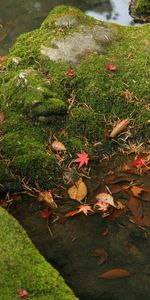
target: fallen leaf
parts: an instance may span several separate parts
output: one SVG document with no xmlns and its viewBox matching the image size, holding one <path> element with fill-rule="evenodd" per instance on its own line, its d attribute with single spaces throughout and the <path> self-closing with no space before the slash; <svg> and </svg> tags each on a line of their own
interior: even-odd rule
<svg viewBox="0 0 150 300">
<path fill-rule="evenodd" d="M 146 163 L 147 163 L 146 159 L 142 158 L 139 158 L 135 160 L 132 162 L 132 166 L 133 165 L 138 168 L 146 167 Z"/>
<path fill-rule="evenodd" d="M 150 227 L 150 216 L 140 216 L 136 217 L 131 217 L 130 220 L 131 220 L 138 225 L 143 226 Z"/>
<path fill-rule="evenodd" d="M 57 207 L 57 205 L 54 200 L 51 192 L 49 191 L 43 191 L 45 192 L 40 192 L 38 198 L 39 201 L 42 202 L 40 201 L 45 201 L 52 209 L 56 209 Z"/>
<path fill-rule="evenodd" d="M 82 200 L 86 197 L 87 193 L 87 187 L 83 181 L 81 177 L 73 186 L 68 189 L 68 192 L 69 196 L 71 199 L 79 201 L 81 203 Z"/>
<path fill-rule="evenodd" d="M 128 204 L 127 204 L 132 213 L 133 216 L 136 217 L 142 217 L 143 213 L 142 205 L 139 199 L 136 197 L 131 196 L 128 200 Z"/>
<path fill-rule="evenodd" d="M 24 289 L 19 288 L 18 291 L 18 295 L 20 298 L 27 297 L 28 296 L 28 292 Z"/>
<path fill-rule="evenodd" d="M 99 210 L 103 212 L 106 212 L 109 206 L 109 204 L 101 200 L 99 200 L 94 204 L 93 209 L 95 210 Z"/>
<path fill-rule="evenodd" d="M 138 197 L 140 196 L 138 195 L 140 195 L 142 191 L 143 191 L 145 190 L 141 187 L 136 186 L 132 186 L 131 189 L 133 196 Z"/>
<path fill-rule="evenodd" d="M 68 69 L 66 73 L 67 76 L 73 77 L 74 76 L 74 72 L 73 69 Z"/>
<path fill-rule="evenodd" d="M 70 217 L 71 217 L 80 213 L 78 208 L 77 210 L 76 208 L 76 210 L 71 211 L 65 214 L 64 217 L 67 217 L 65 218 Z"/>
<path fill-rule="evenodd" d="M 79 213 L 81 213 L 81 212 L 85 214 L 86 215 L 91 212 L 93 212 L 93 211 L 90 205 L 80 205 L 79 208 Z"/>
<path fill-rule="evenodd" d="M 57 140 L 56 140 L 51 144 L 52 150 L 53 150 L 57 152 L 58 150 L 58 152 L 61 151 L 66 151 L 66 146 L 65 148 L 64 144 Z"/>
<path fill-rule="evenodd" d="M 111 193 L 114 194 L 119 192 L 123 189 L 122 185 L 119 184 L 115 184 L 111 186 L 110 189 Z"/>
<path fill-rule="evenodd" d="M 117 67 L 110 63 L 110 64 L 107 65 L 107 70 L 112 71 L 118 70 L 117 69 Z"/>
<path fill-rule="evenodd" d="M 75 164 L 75 162 L 79 163 L 78 169 L 79 168 L 81 168 L 85 163 L 87 166 L 89 159 L 88 153 L 87 153 L 83 151 L 80 152 L 82 153 L 77 153 L 78 158 L 71 161 L 74 162 Z"/>
<path fill-rule="evenodd" d="M 126 210 L 124 209 L 122 209 L 114 208 L 110 216 L 108 216 L 108 220 L 113 221 L 117 218 L 121 216 L 126 214 Z"/>
<path fill-rule="evenodd" d="M 121 210 L 125 209 L 126 205 L 122 204 L 120 201 L 116 201 L 116 209 Z"/>
<path fill-rule="evenodd" d="M 65 214 L 65 217 L 71 217 L 77 214 L 82 213 L 84 213 L 87 217 L 87 215 L 89 212 L 93 212 L 93 211 L 90 205 L 83 205 L 81 204 L 78 208 L 78 209 L 71 211 Z"/>
<path fill-rule="evenodd" d="M 3 123 L 4 119 L 4 113 L 2 112 L 0 112 L 0 125 Z"/>
<path fill-rule="evenodd" d="M 96 195 L 96 199 L 99 204 L 103 203 L 103 202 L 113 206 L 116 207 L 116 203 L 115 205 L 114 200 L 113 198 L 110 194 L 106 193 L 98 193 L 100 194 Z"/>
<path fill-rule="evenodd" d="M 46 209 L 44 209 L 44 210 L 40 212 L 40 216 L 43 218 L 47 218 L 46 219 L 50 217 L 51 217 L 52 213 L 50 210 Z"/>
<path fill-rule="evenodd" d="M 102 234 L 103 236 L 107 236 L 109 233 L 109 228 L 107 227 L 103 230 Z"/>
<path fill-rule="evenodd" d="M 103 248 L 98 248 L 90 255 L 92 256 L 99 257 L 97 264 L 100 265 L 101 265 L 107 261 L 108 257 L 108 255 L 105 249 Z"/>
<path fill-rule="evenodd" d="M 120 278 L 127 277 L 131 275 L 130 272 L 125 269 L 115 268 L 117 269 L 113 269 L 105 272 L 100 275 L 99 278 L 106 279 L 115 279 Z"/>
<path fill-rule="evenodd" d="M 110 137 L 113 138 L 124 130 L 128 125 L 130 121 L 128 118 L 126 119 L 125 119 L 121 121 L 115 126 L 110 134 Z"/>
<path fill-rule="evenodd" d="M 109 175 L 107 176 L 106 176 L 104 180 L 105 184 L 114 184 L 127 182 L 131 182 L 132 179 L 126 176 L 126 175 L 118 177 L 117 177 L 114 175 Z"/>
</svg>

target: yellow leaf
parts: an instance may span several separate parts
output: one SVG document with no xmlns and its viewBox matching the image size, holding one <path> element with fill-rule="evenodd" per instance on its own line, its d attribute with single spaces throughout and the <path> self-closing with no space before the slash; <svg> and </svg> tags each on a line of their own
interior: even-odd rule
<svg viewBox="0 0 150 300">
<path fill-rule="evenodd" d="M 130 121 L 129 119 L 125 119 L 121 121 L 115 126 L 110 134 L 110 137 L 113 138 L 124 130 L 128 125 Z"/>
<path fill-rule="evenodd" d="M 52 209 L 56 209 L 57 208 L 57 204 L 56 204 L 50 191 L 43 191 L 45 192 L 40 192 L 38 198 L 39 201 L 45 201 Z"/>
<path fill-rule="evenodd" d="M 66 147 L 62 144 L 64 143 L 59 142 L 61 141 L 55 140 L 51 145 L 52 149 L 57 152 L 58 151 L 66 151 Z"/>
<path fill-rule="evenodd" d="M 103 201 L 105 203 L 113 206 L 116 207 L 116 205 L 115 205 L 113 197 L 109 194 L 107 193 L 98 193 L 100 194 L 96 195 L 97 204 L 96 202 L 97 205 L 98 203 L 101 204 L 102 203 L 103 205 Z"/>
<path fill-rule="evenodd" d="M 73 186 L 68 189 L 68 193 L 70 198 L 77 201 L 81 203 L 82 200 L 86 197 L 87 193 L 87 188 L 85 184 L 82 179 L 81 177 Z"/>
</svg>

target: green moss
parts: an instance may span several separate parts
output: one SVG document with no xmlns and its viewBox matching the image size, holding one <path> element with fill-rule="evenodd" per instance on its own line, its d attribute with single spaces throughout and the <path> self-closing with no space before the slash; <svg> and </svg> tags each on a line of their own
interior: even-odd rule
<svg viewBox="0 0 150 300">
<path fill-rule="evenodd" d="M 150 13 L 150 1 L 148 0 L 137 0 L 135 4 L 136 13 L 139 15 L 143 15 L 147 16 L 146 15 L 148 16 Z"/>
<path fill-rule="evenodd" d="M 149 137 L 148 125 L 149 115 L 149 91 L 148 87 L 149 79 L 149 40 L 150 34 L 149 25 L 138 27 L 125 27 L 113 24 L 109 24 L 89 18 L 77 9 L 70 7 L 61 6 L 52 11 L 39 29 L 19 37 L 16 43 L 10 52 L 5 71 L 0 76 L 0 106 L 5 115 L 5 120 L 2 126 L 4 136 L 1 143 L 1 152 L 6 158 L 11 159 L 10 167 L 12 171 L 23 176 L 28 176 L 45 184 L 48 178 L 54 176 L 56 181 L 56 174 L 60 171 L 53 155 L 46 151 L 49 138 L 55 136 L 59 139 L 62 129 L 67 133 L 62 139 L 67 148 L 67 152 L 72 154 L 82 149 L 93 152 L 93 144 L 100 141 L 106 142 L 106 149 L 108 145 L 104 136 L 104 128 L 110 129 L 109 124 L 119 119 L 130 118 L 132 129 L 132 139 L 146 141 Z M 41 54 L 40 50 L 42 45 L 52 47 L 52 39 L 71 36 L 75 32 L 81 30 L 81 25 L 93 29 L 98 24 L 105 28 L 111 28 L 112 38 L 105 50 L 104 54 L 93 53 L 85 55 L 76 65 L 62 61 L 56 62 Z M 61 16 L 75 16 L 77 23 L 72 26 L 58 26 L 56 22 Z M 108 71 L 107 66 L 110 62 L 118 68 L 115 72 Z M 67 76 L 66 71 L 73 68 L 74 76 Z M 129 92 L 132 97 L 126 98 L 123 92 Z M 14 58 L 18 58 L 19 64 L 15 65 Z"/>
<path fill-rule="evenodd" d="M 12 217 L 4 210 L 0 207 L 0 225 L 1 229 L 0 234 L 1 245 L 0 258 L 0 266 L 1 272 L 0 276 L 1 296 L 1 300 L 12 300 L 18 299 L 17 292 L 20 287 L 27 290 L 29 294 L 29 298 L 33 300 L 63 300 L 61 299 L 70 300 L 77 299 L 73 293 L 56 270 L 49 264 L 45 260 L 39 253 L 29 239 L 27 235 L 23 229 L 16 220 Z"/>
<path fill-rule="evenodd" d="M 72 109 L 70 117 L 67 124 L 68 124 L 68 127 L 67 128 L 70 133 L 70 135 L 72 131 L 75 135 L 75 136 L 79 135 L 81 137 L 85 137 L 89 139 L 90 139 L 91 142 L 97 138 L 102 135 L 101 128 L 99 125 L 102 121 L 100 115 L 97 114 L 99 113 L 96 113 L 85 107 L 80 107 L 78 108 L 74 108 Z"/>
</svg>

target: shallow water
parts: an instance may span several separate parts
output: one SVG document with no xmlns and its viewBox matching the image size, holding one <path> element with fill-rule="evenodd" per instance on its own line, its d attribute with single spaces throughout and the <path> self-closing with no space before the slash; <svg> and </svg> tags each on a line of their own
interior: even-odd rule
<svg viewBox="0 0 150 300">
<path fill-rule="evenodd" d="M 63 217 L 65 213 L 77 208 L 78 204 L 76 201 L 70 199 L 66 196 L 57 199 L 58 209 L 54 212 L 62 217 L 55 223 L 56 215 L 53 215 L 49 220 L 41 218 L 40 213 L 43 207 L 35 198 L 25 197 L 24 201 L 17 201 L 11 206 L 10 211 L 19 221 L 23 225 L 29 236 L 40 252 L 63 276 L 68 285 L 71 287 L 80 300 L 147 300 L 150 293 L 149 280 L 150 268 L 150 258 L 149 249 L 150 245 L 149 232 L 147 228 L 143 228 L 131 222 L 127 214 L 121 215 L 116 218 L 102 218 L 101 213 L 97 213 L 86 216 L 82 214 L 67 218 Z M 101 192 L 106 192 L 104 182 L 109 170 L 116 171 L 116 164 L 120 168 L 129 157 L 118 156 L 109 161 L 104 161 L 90 174 L 92 179 L 86 182 L 89 191 L 88 196 L 87 203 L 91 203 L 95 195 Z M 149 186 L 149 174 L 147 171 L 147 175 L 133 174 L 122 174 L 119 180 L 123 186 L 126 184 L 130 185 L 134 180 L 137 184 L 144 185 L 147 189 Z M 130 277 L 111 279 L 100 279 L 100 274 L 116 268 L 126 269 L 130 274 Z M 104 263 L 98 264 L 98 258 L 91 255 L 97 249 L 104 249 L 108 256 Z M 121 191 L 114 194 L 115 199 L 127 203 L 129 195 Z M 149 213 L 149 200 L 142 200 L 143 212 L 145 207 L 146 214 Z M 108 187 L 112 190 L 112 186 L 107 184 Z M 104 235 L 107 230 L 108 234 Z M 117 177 L 120 174 L 116 173 Z"/>
<path fill-rule="evenodd" d="M 134 23 L 128 13 L 128 0 L 92 0 L 94 1 L 86 0 L 81 1 L 77 0 L 55 0 L 51 1 L 47 0 L 1 0 L 0 19 L 0 55 L 5 55 L 8 53 L 8 49 L 12 46 L 18 36 L 22 33 L 30 31 L 40 26 L 40 25 L 50 10 L 54 8 L 57 5 L 63 4 L 76 6 L 83 10 L 87 15 L 94 16 L 96 19 L 110 21 L 125 25 L 133 25 Z"/>
</svg>

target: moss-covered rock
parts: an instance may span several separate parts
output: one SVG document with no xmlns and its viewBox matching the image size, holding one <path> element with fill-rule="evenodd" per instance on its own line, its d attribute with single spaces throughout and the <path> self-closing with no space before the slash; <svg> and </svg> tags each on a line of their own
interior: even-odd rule
<svg viewBox="0 0 150 300">
<path fill-rule="evenodd" d="M 64 168 L 58 164 L 49 144 L 56 138 L 65 144 L 67 149 L 66 162 L 70 162 L 70 155 L 83 149 L 91 153 L 96 151 L 93 145 L 103 142 L 107 149 L 111 142 L 104 135 L 104 129 L 113 128 L 108 125 L 119 119 L 127 118 L 131 119 L 132 132 L 131 139 L 145 141 L 148 136 L 148 121 L 150 117 L 149 108 L 149 92 L 148 88 L 149 62 L 149 25 L 138 27 L 126 27 L 99 21 L 86 16 L 77 8 L 61 6 L 53 10 L 42 24 L 41 28 L 20 36 L 11 50 L 6 63 L 0 74 L 0 110 L 5 114 L 5 119 L 1 126 L 2 131 L 1 144 L 1 154 L 3 165 L 11 176 L 18 179 L 20 184 L 22 177 L 28 176 L 32 183 L 37 182 L 42 186 L 53 186 L 58 174 L 60 179 Z M 113 72 L 106 69 L 109 63 L 116 66 L 117 70 Z M 0 190 L 5 191 L 4 183 Z"/>
<path fill-rule="evenodd" d="M 129 10 L 131 15 L 134 19 L 135 21 L 142 22 L 150 22 L 150 1 L 148 0 L 132 0 L 130 1 Z"/>
<path fill-rule="evenodd" d="M 61 299 L 69 300 L 73 300 L 77 299 L 74 295 L 70 288 L 66 285 L 63 279 L 57 271 L 49 264 L 45 260 L 36 249 L 32 243 L 27 236 L 24 230 L 14 218 L 7 213 L 4 209 L 0 208 L 0 228 L 1 226 L 0 235 L 1 244 L 0 259 L 0 266 L 1 272 L 0 277 L 1 297 L 0 295 L 1 300 L 12 300 L 18 299 L 18 289 L 22 288 L 28 291 L 28 298 L 34 300 L 63 300 Z"/>
</svg>

